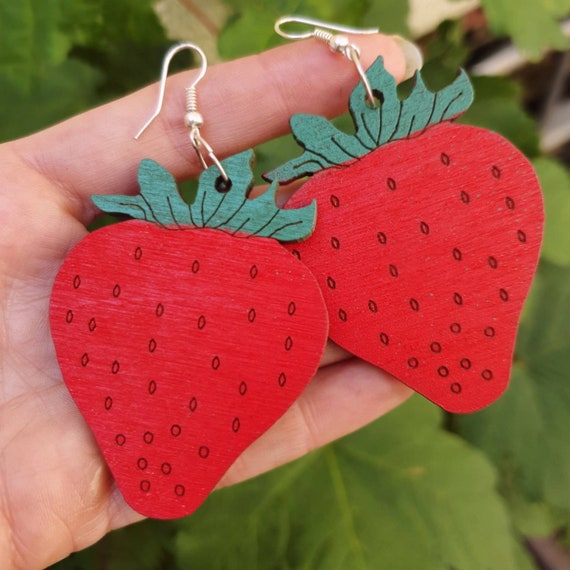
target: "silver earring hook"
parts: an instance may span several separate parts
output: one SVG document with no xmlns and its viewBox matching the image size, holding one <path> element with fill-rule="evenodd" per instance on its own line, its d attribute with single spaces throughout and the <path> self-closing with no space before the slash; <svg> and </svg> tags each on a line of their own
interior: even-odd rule
<svg viewBox="0 0 570 570">
<path fill-rule="evenodd" d="M 200 71 L 186 89 L 186 113 L 184 118 L 186 126 L 190 129 L 189 139 L 204 169 L 209 168 L 204 156 L 204 152 L 218 169 L 222 177 L 226 181 L 230 180 L 228 176 L 209 143 L 201 136 L 200 129 L 204 123 L 203 116 L 197 111 L 197 94 L 196 87 L 206 74 L 207 68 L 207 57 L 201 48 L 192 42 L 183 42 L 173 46 L 165 55 L 160 78 L 158 101 L 154 113 L 133 138 L 138 139 L 150 125 L 159 115 L 163 106 L 169 67 L 172 59 L 176 54 L 185 49 L 194 50 L 201 58 Z"/>
<path fill-rule="evenodd" d="M 295 40 L 315 38 L 328 44 L 331 50 L 344 56 L 354 64 L 365 89 L 369 103 L 376 108 L 375 98 L 370 84 L 361 63 L 359 47 L 351 42 L 345 34 L 371 35 L 379 32 L 378 28 L 359 28 L 328 23 L 316 19 L 300 16 L 283 16 L 276 21 L 274 27 L 276 33 L 286 39 Z M 287 24 L 299 24 L 310 26 L 311 30 L 300 32 L 287 32 L 282 27 Z M 341 32 L 335 35 L 331 32 Z"/>
</svg>

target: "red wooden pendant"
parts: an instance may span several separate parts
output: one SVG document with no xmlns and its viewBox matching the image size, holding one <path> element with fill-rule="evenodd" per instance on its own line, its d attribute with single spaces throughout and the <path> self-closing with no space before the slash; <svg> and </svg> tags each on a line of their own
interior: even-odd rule
<svg viewBox="0 0 570 570">
<path fill-rule="evenodd" d="M 256 200 L 245 200 L 252 183 L 249 152 L 223 161 L 232 183 L 229 190 L 213 166 L 202 175 L 197 199 L 190 207 L 181 200 L 172 177 L 153 161 L 143 161 L 140 172 L 142 195 L 94 197 L 101 209 L 132 214 L 149 221 L 132 220 L 95 231 L 76 246 L 64 263 L 53 287 L 50 316 L 53 336 L 65 382 L 92 431 L 127 502 L 140 513 L 157 518 L 176 518 L 195 511 L 241 452 L 272 425 L 296 399 L 316 371 L 327 339 L 327 315 L 320 289 L 309 271 L 271 236 L 289 240 L 311 232 L 315 214 L 314 206 L 297 211 L 276 209 L 273 190 Z"/>
<path fill-rule="evenodd" d="M 425 90 L 420 75 L 409 99 L 399 102 L 394 82 L 378 60 L 367 73 L 375 93 L 382 93 L 382 105 L 374 109 L 367 105 L 361 85 L 351 96 L 351 112 L 357 127 L 355 136 L 343 134 L 319 117 L 297 116 L 292 121 L 293 132 L 306 152 L 267 176 L 271 179 L 286 180 L 315 173 L 290 200 L 287 207 L 296 208 L 317 198 L 320 219 L 315 232 L 307 242 L 286 246 L 314 272 L 322 288 L 329 313 L 331 339 L 354 354 L 382 368 L 445 409 L 454 412 L 471 412 L 490 404 L 503 392 L 508 382 L 519 316 L 537 265 L 543 230 L 543 201 L 536 175 L 527 159 L 505 139 L 486 130 L 449 123 L 472 101 L 472 90 L 464 73 L 451 86 L 436 95 Z"/>
</svg>

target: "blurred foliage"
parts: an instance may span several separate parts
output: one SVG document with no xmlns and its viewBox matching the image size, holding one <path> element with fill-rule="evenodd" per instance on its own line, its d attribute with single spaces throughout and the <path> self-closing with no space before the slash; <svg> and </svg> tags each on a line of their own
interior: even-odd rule
<svg viewBox="0 0 570 570">
<path fill-rule="evenodd" d="M 465 417 L 448 416 L 418 397 L 363 430 L 276 471 L 214 494 L 196 514 L 176 522 L 149 521 L 112 533 L 95 546 L 53 566 L 58 570 L 201 569 L 321 569 L 524 570 L 536 568 L 524 549 L 524 536 L 543 536 L 556 532 L 567 542 L 570 511 L 570 179 L 567 167 L 552 157 L 541 156 L 536 121 L 524 110 L 522 85 L 512 78 L 474 77 L 476 101 L 461 121 L 499 131 L 532 158 L 544 189 L 547 217 L 546 235 L 541 265 L 521 322 L 511 386 L 504 397 L 485 411 Z M 0 141 L 24 135 L 155 80 L 169 42 L 149 0 L 0 0 Z M 218 37 L 218 49 L 225 59 L 261 51 L 282 41 L 273 32 L 274 19 L 283 14 L 298 13 L 353 25 L 379 25 L 388 33 L 407 34 L 407 0 L 224 0 L 229 16 Z M 500 36 L 507 35 L 536 59 L 546 49 L 568 46 L 556 20 L 570 12 L 570 0 L 482 0 L 490 29 Z M 472 54 L 460 22 L 445 22 L 424 43 L 426 83 L 434 90 L 450 82 Z M 299 153 L 290 137 L 283 137 L 257 148 L 259 175 Z M 200 10 L 202 2 L 182 2 Z"/>
</svg>

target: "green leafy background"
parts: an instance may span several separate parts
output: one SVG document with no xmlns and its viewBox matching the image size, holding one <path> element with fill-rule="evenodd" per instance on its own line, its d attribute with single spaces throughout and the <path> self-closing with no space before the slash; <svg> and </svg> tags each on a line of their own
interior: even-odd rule
<svg viewBox="0 0 570 570">
<path fill-rule="evenodd" d="M 547 214 L 546 234 L 540 268 L 522 318 L 511 385 L 505 396 L 490 408 L 469 416 L 451 416 L 418 397 L 357 433 L 264 476 L 213 494 L 196 514 L 176 522 L 147 521 L 110 534 L 98 544 L 53 566 L 57 569 L 253 569 L 524 570 L 538 568 L 526 545 L 536 537 L 555 537 L 559 545 L 569 542 L 570 504 L 570 174 L 562 160 L 541 154 L 536 121 L 523 106 L 524 90 L 519 78 L 475 77 L 476 101 L 461 121 L 499 131 L 519 146 L 533 160 L 543 185 Z M 163 54 L 173 39 L 191 39 L 218 47 L 210 58 L 228 59 L 265 49 L 279 42 L 271 27 L 276 17 L 296 12 L 346 24 L 379 25 L 385 32 L 407 34 L 407 0 L 211 0 L 207 2 L 183 0 L 0 0 L 0 141 L 22 136 L 155 80 Z M 570 12 L 570 0 L 481 0 L 488 32 L 500 40 L 508 36 L 532 59 L 539 62 L 546 50 L 569 48 L 557 22 Z M 461 22 L 447 21 L 421 42 L 426 57 L 425 78 L 433 90 L 449 83 L 473 55 Z M 257 172 L 268 171 L 299 152 L 289 136 L 257 148 Z M 188 12 L 188 28 L 184 37 L 169 24 L 168 11 L 176 9 Z"/>
</svg>

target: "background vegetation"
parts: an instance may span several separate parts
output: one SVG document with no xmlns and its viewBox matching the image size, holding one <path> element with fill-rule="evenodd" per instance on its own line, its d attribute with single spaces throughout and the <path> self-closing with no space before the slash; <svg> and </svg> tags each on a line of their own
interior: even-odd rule
<svg viewBox="0 0 570 570">
<path fill-rule="evenodd" d="M 249 569 L 530 570 L 534 568 L 566 568 L 562 550 L 569 543 L 570 493 L 570 179 L 565 160 L 569 154 L 565 145 L 543 152 L 545 111 L 552 108 L 552 93 L 565 94 L 564 54 L 568 44 L 559 20 L 570 13 L 570 0 L 482 0 L 482 8 L 440 24 L 436 31 L 421 30 L 427 83 L 434 89 L 452 80 L 459 66 L 471 67 L 511 41 L 532 61 L 510 76 L 474 77 L 477 101 L 462 120 L 501 132 L 521 148 L 535 164 L 543 184 L 547 209 L 547 230 L 540 269 L 522 319 L 511 386 L 503 398 L 485 411 L 465 417 L 449 416 L 418 396 L 376 423 L 301 460 L 249 482 L 214 493 L 197 514 L 175 522 L 148 521 L 113 533 L 89 550 L 75 554 L 53 567 L 58 570 L 201 569 Z M 0 141 L 21 136 L 155 80 L 163 54 L 173 39 L 192 39 L 208 47 L 211 58 L 232 58 L 279 43 L 271 27 L 279 15 L 297 13 L 349 24 L 380 26 L 384 32 L 410 35 L 408 0 L 160 0 L 0 0 Z M 278 165 L 298 152 L 286 137 L 258 148 L 259 172 Z"/>
</svg>

